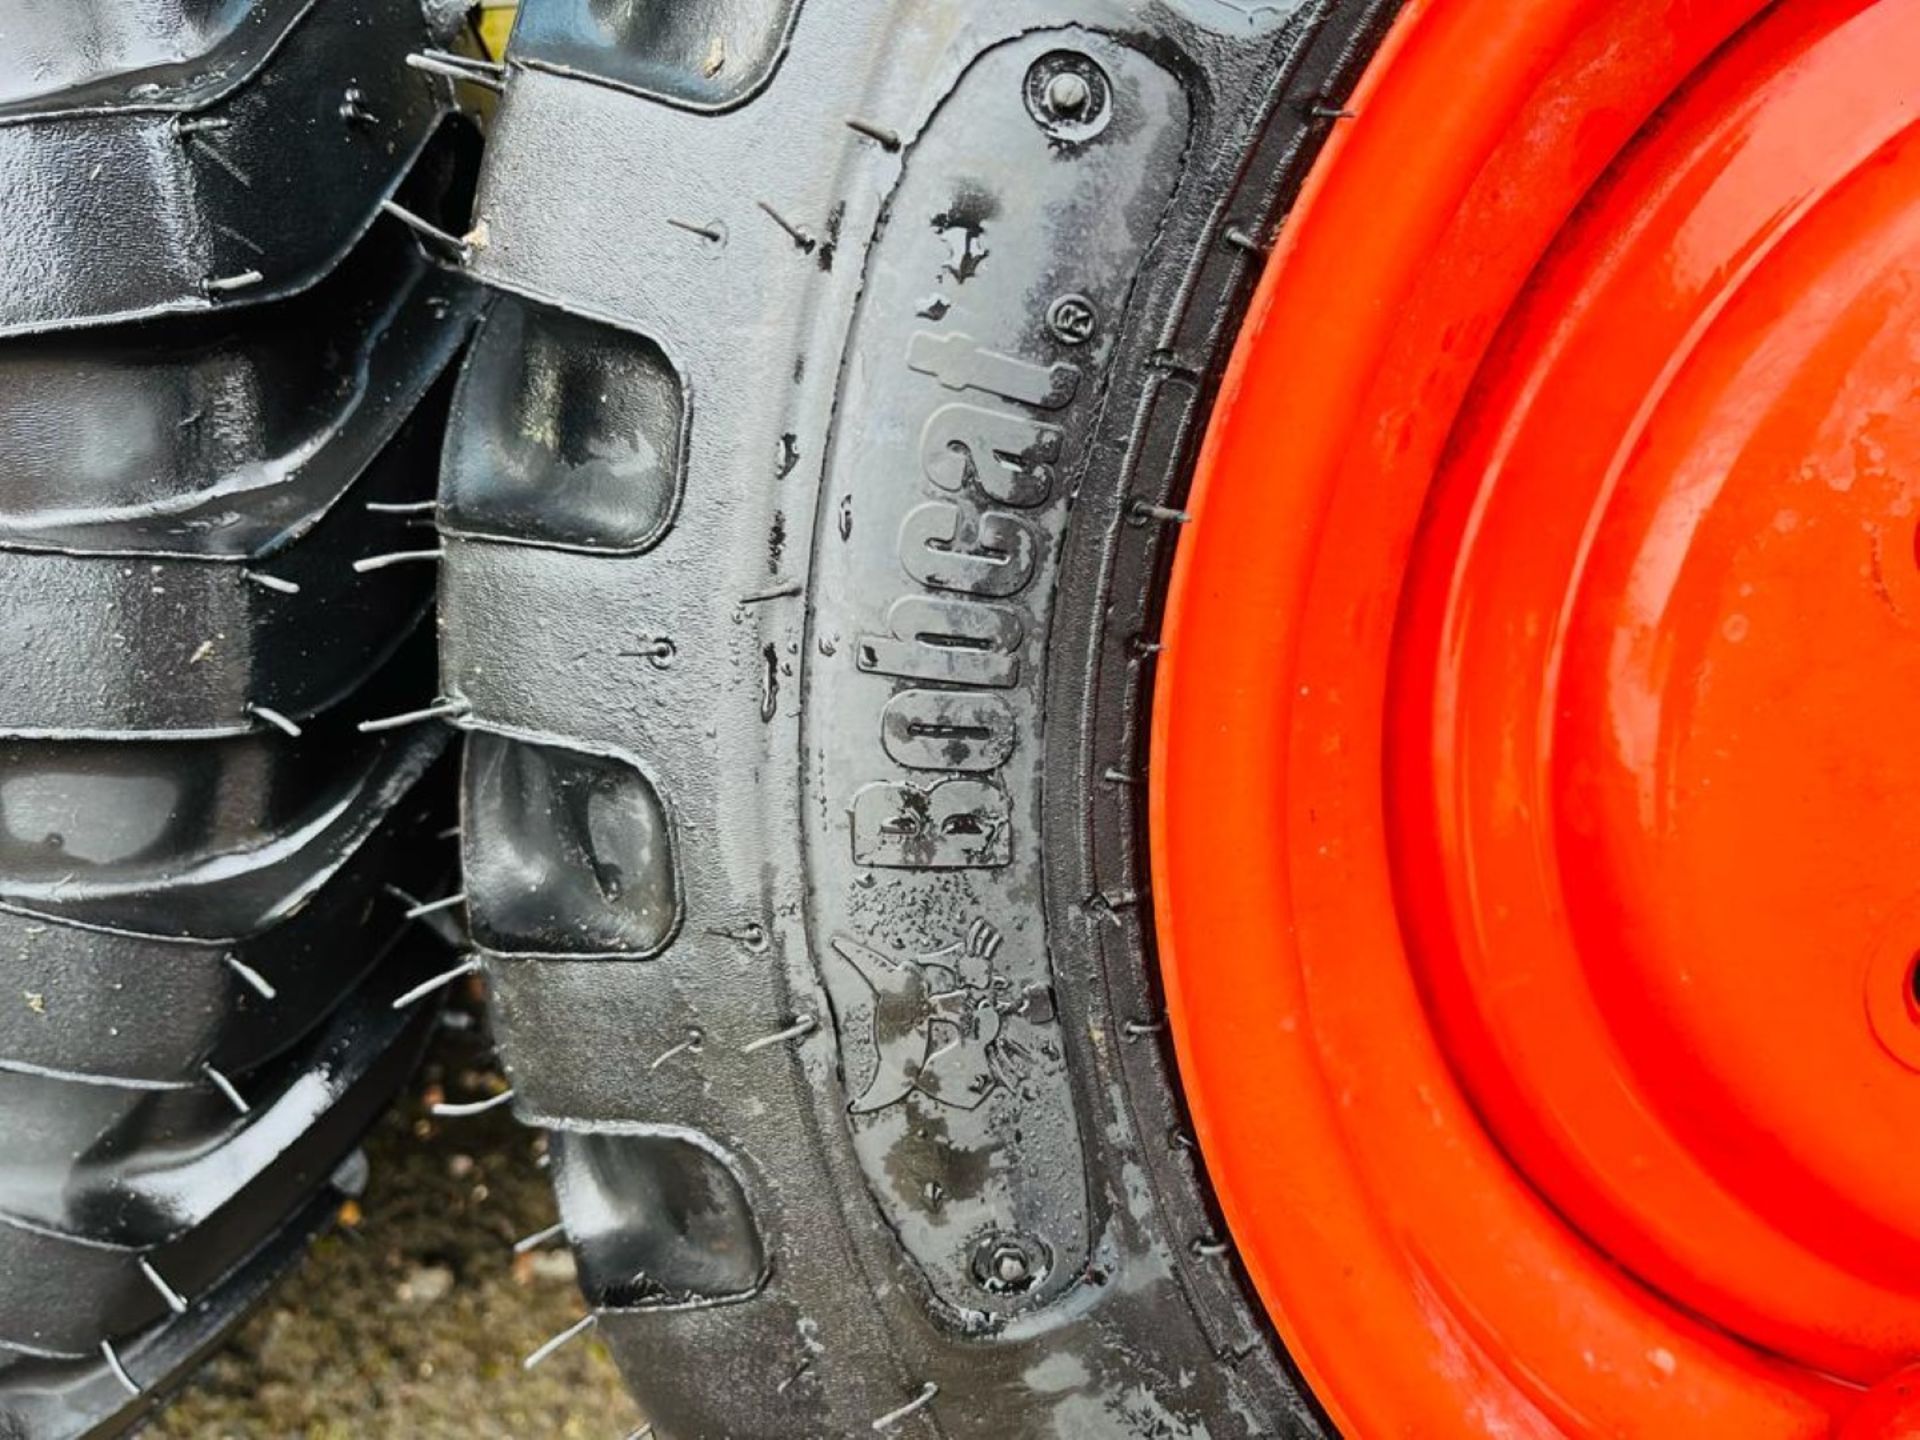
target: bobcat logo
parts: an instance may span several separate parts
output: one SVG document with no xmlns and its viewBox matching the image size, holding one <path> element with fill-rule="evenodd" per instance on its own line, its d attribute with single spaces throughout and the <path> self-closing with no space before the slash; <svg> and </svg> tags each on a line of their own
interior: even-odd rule
<svg viewBox="0 0 1920 1440">
<path fill-rule="evenodd" d="M 919 958 L 892 957 L 846 938 L 834 937 L 825 976 L 847 1054 L 851 1114 L 871 1114 L 901 1101 L 915 1091 L 936 1103 L 964 1110 L 976 1109 L 1026 1052 L 1001 1038 L 1004 1010 L 1000 1001 L 1008 987 L 992 963 L 1005 937 L 984 921 L 975 921 L 965 941 Z"/>
</svg>

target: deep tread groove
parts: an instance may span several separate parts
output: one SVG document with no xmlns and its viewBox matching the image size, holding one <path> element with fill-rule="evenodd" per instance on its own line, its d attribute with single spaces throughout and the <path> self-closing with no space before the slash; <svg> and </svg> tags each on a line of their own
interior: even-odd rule
<svg viewBox="0 0 1920 1440">
<path fill-rule="evenodd" d="M 36 1440 L 123 1433 L 251 1306 L 340 1204 L 330 1179 L 413 1066 L 437 1011 L 393 1002 L 446 959 L 389 885 L 439 895 L 447 884 L 448 732 L 437 725 L 366 736 L 358 722 L 409 707 L 432 682 L 431 569 L 356 575 L 355 559 L 420 542 L 408 519 L 428 498 L 455 358 L 484 298 L 378 210 L 387 195 L 463 230 L 479 142 L 465 121 L 445 121 L 445 86 L 406 67 L 405 54 L 432 42 L 416 0 L 265 0 L 220 7 L 79 0 L 16 23 L 0 67 L 0 440 L 10 465 L 0 513 L 0 1135 L 0 1435 Z"/>
</svg>

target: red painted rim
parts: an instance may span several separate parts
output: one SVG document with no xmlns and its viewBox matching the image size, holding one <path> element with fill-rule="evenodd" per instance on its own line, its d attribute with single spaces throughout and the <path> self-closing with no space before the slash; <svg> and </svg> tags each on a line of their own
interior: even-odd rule
<svg viewBox="0 0 1920 1440">
<path fill-rule="evenodd" d="M 1920 1299 L 1920 475 L 1920 0 L 1415 0 L 1393 29 L 1286 225 L 1223 386 L 1176 560 L 1155 697 L 1151 810 L 1157 929 L 1181 1076 L 1236 1248 L 1298 1365 L 1342 1432 L 1355 1436 L 1914 1436 Z"/>
</svg>

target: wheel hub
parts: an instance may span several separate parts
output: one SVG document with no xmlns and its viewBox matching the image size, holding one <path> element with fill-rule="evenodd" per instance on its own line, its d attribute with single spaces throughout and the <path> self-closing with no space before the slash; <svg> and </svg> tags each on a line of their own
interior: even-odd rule
<svg viewBox="0 0 1920 1440">
<path fill-rule="evenodd" d="M 1920 89 L 1920 3 L 1648 4 L 1464 4 L 1414 6 L 1369 74 L 1270 267 L 1215 418 L 1174 580 L 1155 717 L 1154 840 L 1159 926 L 1176 1042 L 1210 1170 L 1253 1280 L 1336 1422 L 1356 1434 L 1668 1434 L 1896 1436 L 1920 1338 L 1920 750 Z"/>
</svg>

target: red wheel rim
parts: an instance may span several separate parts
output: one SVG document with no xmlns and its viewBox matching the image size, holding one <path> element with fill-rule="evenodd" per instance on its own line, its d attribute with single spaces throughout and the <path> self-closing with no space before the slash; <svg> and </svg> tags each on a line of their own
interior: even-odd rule
<svg viewBox="0 0 1920 1440">
<path fill-rule="evenodd" d="M 1151 809 L 1157 924 L 1173 1034 L 1202 1149 L 1241 1258 L 1296 1361 L 1342 1431 L 1352 1435 L 1914 1436 L 1911 1363 L 1920 1352 L 1920 721 L 1920 0 L 1433 0 L 1402 15 L 1287 222 L 1223 386 L 1175 565 L 1155 700 Z"/>
</svg>

